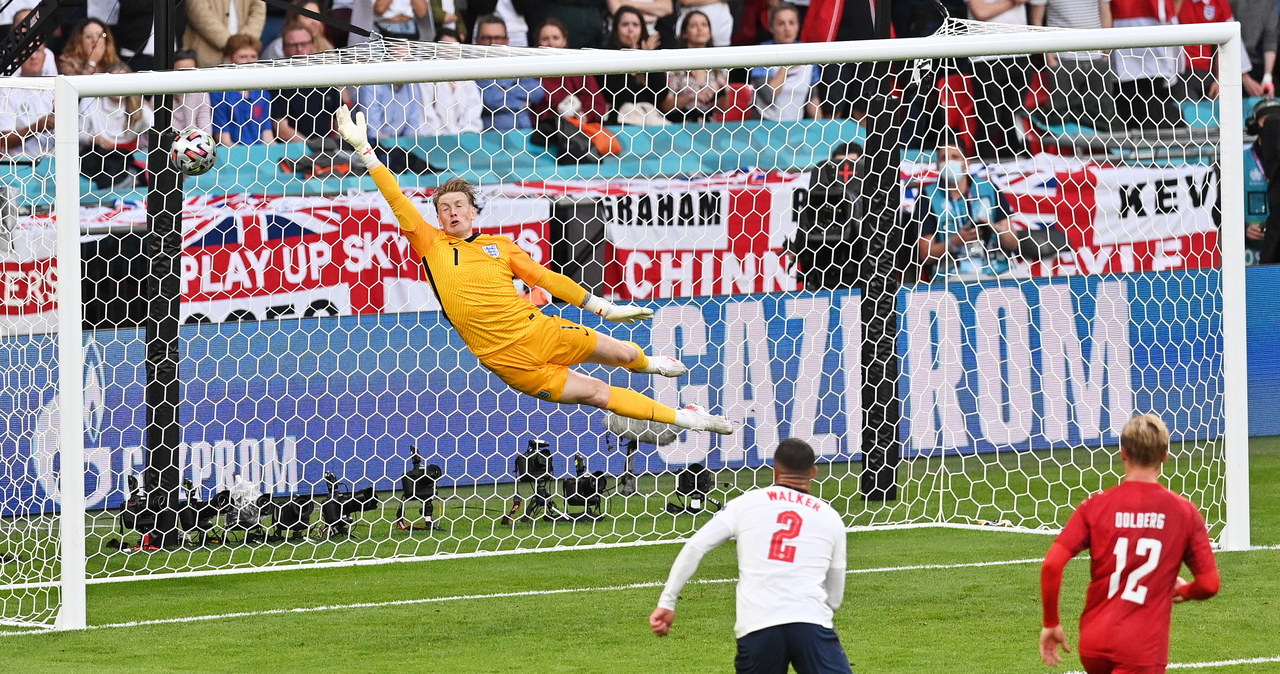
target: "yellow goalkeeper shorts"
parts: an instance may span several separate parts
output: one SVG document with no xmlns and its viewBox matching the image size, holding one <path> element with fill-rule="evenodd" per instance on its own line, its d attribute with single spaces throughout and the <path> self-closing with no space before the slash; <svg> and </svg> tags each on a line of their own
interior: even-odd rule
<svg viewBox="0 0 1280 674">
<path fill-rule="evenodd" d="M 584 363 L 597 346 L 597 332 L 559 317 L 550 316 L 522 339 L 499 351 L 480 358 L 481 363 L 511 387 L 521 392 L 549 401 L 558 401 L 566 384 L 569 366 Z"/>
</svg>

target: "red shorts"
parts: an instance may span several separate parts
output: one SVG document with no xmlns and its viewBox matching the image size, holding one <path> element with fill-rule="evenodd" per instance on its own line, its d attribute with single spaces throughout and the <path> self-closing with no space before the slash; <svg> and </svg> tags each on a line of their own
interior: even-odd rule
<svg viewBox="0 0 1280 674">
<path fill-rule="evenodd" d="M 1106 658 L 1094 656 L 1086 656 L 1082 654 L 1080 658 L 1083 666 L 1088 674 L 1166 674 L 1166 665 L 1144 666 L 1138 666 L 1116 663 Z"/>
<path fill-rule="evenodd" d="M 583 363 L 595 350 L 598 335 L 593 330 L 558 317 L 549 318 L 519 341 L 480 359 L 482 364 L 512 388 L 544 400 L 558 401 L 565 387 L 569 366 Z"/>
</svg>

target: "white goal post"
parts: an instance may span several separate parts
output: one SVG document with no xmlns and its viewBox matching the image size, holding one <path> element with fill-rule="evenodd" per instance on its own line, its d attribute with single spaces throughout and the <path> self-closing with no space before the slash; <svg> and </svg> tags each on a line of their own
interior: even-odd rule
<svg viewBox="0 0 1280 674">
<path fill-rule="evenodd" d="M 1152 411 L 1167 418 L 1177 445 L 1167 470 L 1202 508 L 1219 547 L 1249 547 L 1248 422 L 1245 317 L 1244 162 L 1241 83 L 1224 76 L 1216 103 L 1217 135 L 1165 138 L 1152 161 L 1143 153 L 1101 155 L 1088 162 L 1062 154 L 982 167 L 1001 188 L 1037 172 L 1058 178 L 1019 196 L 1057 200 L 1063 176 L 1088 176 L 1098 195 L 1120 177 L 1144 170 L 1177 186 L 1216 185 L 1219 205 L 1197 203 L 1221 223 L 1221 236 L 1202 227 L 1189 235 L 1213 264 L 1159 267 L 1100 266 L 1086 277 L 1084 257 L 1069 271 L 1001 275 L 891 287 L 890 344 L 926 338 L 924 349 L 887 355 L 888 375 L 858 359 L 866 312 L 866 279 L 840 289 L 806 290 L 790 257 L 796 235 L 761 227 L 770 249 L 733 268 L 745 279 L 749 267 L 761 282 L 724 280 L 707 263 L 724 246 L 639 244 L 614 210 L 605 227 L 612 255 L 632 244 L 617 287 L 659 309 L 642 345 L 680 354 L 692 367 L 688 383 L 615 378 L 672 406 L 698 402 L 753 421 L 732 441 L 686 433 L 670 448 L 627 448 L 624 439 L 600 440 L 603 412 L 541 406 L 495 409 L 518 400 L 474 360 L 435 311 L 307 314 L 277 321 L 265 303 L 244 302 L 248 322 L 214 321 L 182 334 L 183 384 L 206 397 L 182 402 L 186 423 L 213 426 L 220 416 L 278 394 L 281 411 L 244 440 L 184 430 L 180 469 L 198 491 L 235 491 L 230 476 L 254 481 L 281 524 L 281 511 L 295 496 L 316 498 L 300 538 L 261 542 L 244 530 L 239 546 L 211 547 L 201 529 L 191 547 L 151 551 L 143 563 L 122 562 L 138 534 L 125 531 L 114 544 L 125 476 L 139 464 L 95 463 L 107 450 L 86 445 L 89 373 L 57 367 L 57 506 L 0 504 L 0 520 L 15 523 L 0 547 L 0 624 L 71 629 L 85 627 L 86 583 L 164 577 L 681 540 L 703 521 L 704 504 L 759 483 L 781 430 L 812 438 L 825 467 L 823 494 L 848 512 L 851 527 L 954 526 L 1052 533 L 1084 494 L 1115 483 L 1112 450 L 1123 413 Z M 88 98 L 256 90 L 878 62 L 946 62 L 978 56 L 1215 44 L 1221 74 L 1241 71 L 1238 23 L 1080 31 L 1040 30 L 875 41 L 637 52 L 426 46 L 416 60 L 392 60 L 376 43 L 300 60 L 186 71 L 52 78 L 55 112 L 52 213 L 56 216 L 56 323 L 28 334 L 56 333 L 56 362 L 77 364 L 138 351 L 117 334 L 85 330 L 83 219 L 104 217 L 83 203 L 81 172 L 81 103 Z M 808 142 L 796 163 L 740 172 L 650 170 L 647 175 L 560 180 L 474 167 L 463 157 L 440 174 L 476 176 L 493 212 L 523 208 L 531 194 L 555 208 L 576 195 L 638 194 L 645 208 L 682 208 L 649 195 L 719 189 L 730 196 L 688 206 L 724 231 L 735 203 L 813 186 L 805 174 L 852 125 L 834 121 L 805 132 L 803 123 L 754 126 L 760 142 Z M 452 530 L 397 531 L 405 519 L 399 451 L 417 437 L 450 437 L 424 460 L 442 470 L 437 498 Z M 887 464 L 896 497 L 859 499 L 857 461 L 867 462 L 873 444 L 863 430 L 866 378 L 884 375 L 901 419 L 880 433 L 903 447 Z M 908 161 L 892 126 L 879 144 L 894 154 L 895 194 L 863 195 L 882 206 L 908 196 L 923 210 L 920 186 L 937 179 L 931 145 Z M 321 190 L 278 193 L 295 203 L 244 208 L 320 209 L 325 199 L 378 220 L 379 194 L 345 178 Z M 368 395 L 330 406 L 326 368 L 361 367 L 375 362 L 359 381 Z M 546 477 L 520 475 L 526 438 L 548 435 L 562 441 Z M 715 144 L 688 146 L 648 132 L 622 141 L 653 143 L 642 166 L 656 167 L 680 151 L 710 153 Z M 360 529 L 334 543 L 334 523 L 350 523 L 343 506 L 367 485 L 376 498 Z M 424 387 L 448 384 L 450 397 L 383 399 L 377 389 Z M 257 364 L 265 349 L 307 339 L 320 348 Z M 211 183 L 186 179 L 187 211 L 215 208 L 201 194 Z M 591 475 L 594 467 L 613 486 L 575 496 L 572 479 Z M 1060 384 L 1071 419 L 1053 420 L 1044 390 Z M 452 404 L 501 418 L 483 427 L 444 413 Z M 297 459 L 297 427 L 320 427 L 306 460 Z M 429 185 L 402 183 L 430 219 Z M 109 498 L 85 488 L 103 469 L 113 473 Z M 21 462 L 22 429 L 10 427 L 3 449 Z M 553 519 L 580 499 L 585 514 L 592 495 L 603 512 Z M 138 430 L 116 429 L 119 443 L 141 444 Z M 1118 259 L 1146 245 L 1106 244 Z M 1182 290 L 1193 294 L 1189 310 L 1169 308 Z M 468 146 L 432 145 L 432 161 Z M 1019 403 L 1038 402 L 1019 431 Z M 252 182 L 237 191 L 261 194 L 275 187 Z M 191 283 L 205 283 L 204 267 L 191 263 Z M 1051 338 L 1067 365 L 1049 364 Z M 690 465 L 715 473 L 703 487 Z M 20 542 L 18 528 L 51 540 Z M 1073 401 L 1094 400 L 1088 421 Z M 1192 226 L 1175 213 L 1164 219 L 1174 228 Z M 971 428 L 1002 428 L 976 441 Z M 282 153 L 241 156 L 279 163 Z M 320 513 L 327 502 L 339 508 L 334 519 Z M 1136 384 L 1116 387 L 1119 372 Z"/>
</svg>

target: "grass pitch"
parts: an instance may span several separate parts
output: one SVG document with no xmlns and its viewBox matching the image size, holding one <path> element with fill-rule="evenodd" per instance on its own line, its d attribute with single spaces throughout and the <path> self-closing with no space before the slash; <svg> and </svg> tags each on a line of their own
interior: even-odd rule
<svg viewBox="0 0 1280 674">
<path fill-rule="evenodd" d="M 0 637 L 0 666 L 11 671 L 190 671 L 533 672 L 697 672 L 731 671 L 735 565 L 731 543 L 709 555 L 683 595 L 671 637 L 659 640 L 649 634 L 646 621 L 678 546 L 668 545 L 510 555 L 370 566 L 90 585 L 88 631 Z M 858 672 L 1044 672 L 1035 646 L 1039 628 L 1038 561 L 1051 539 L 1044 535 L 945 529 L 911 529 L 850 533 L 848 590 L 836 626 Z M 1280 671 L 1280 613 L 1274 579 L 1280 572 L 1280 548 L 1218 554 L 1224 589 L 1216 599 L 1175 606 L 1171 660 L 1173 664 L 1272 659 L 1266 662 L 1198 670 L 1247 673 Z M 1254 439 L 1251 450 L 1253 544 L 1280 547 L 1280 507 L 1273 498 L 1280 483 L 1280 438 Z M 1067 567 L 1062 610 L 1072 638 L 1087 579 L 1087 563 L 1080 557 Z M 1079 667 L 1071 657 L 1059 672 Z"/>
</svg>

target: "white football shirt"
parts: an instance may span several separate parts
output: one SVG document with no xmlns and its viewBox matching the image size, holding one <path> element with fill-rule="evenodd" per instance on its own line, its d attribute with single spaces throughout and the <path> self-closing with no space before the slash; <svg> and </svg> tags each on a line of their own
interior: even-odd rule
<svg viewBox="0 0 1280 674">
<path fill-rule="evenodd" d="M 846 530 L 839 514 L 824 501 L 793 488 L 776 485 L 767 488 L 752 490 L 732 500 L 688 541 L 674 563 L 658 605 L 674 611 L 677 597 L 706 553 L 730 539 L 736 539 L 739 572 L 735 632 L 737 638 L 770 626 L 800 622 L 832 627 L 833 613 L 842 603 L 846 568 Z"/>
</svg>

